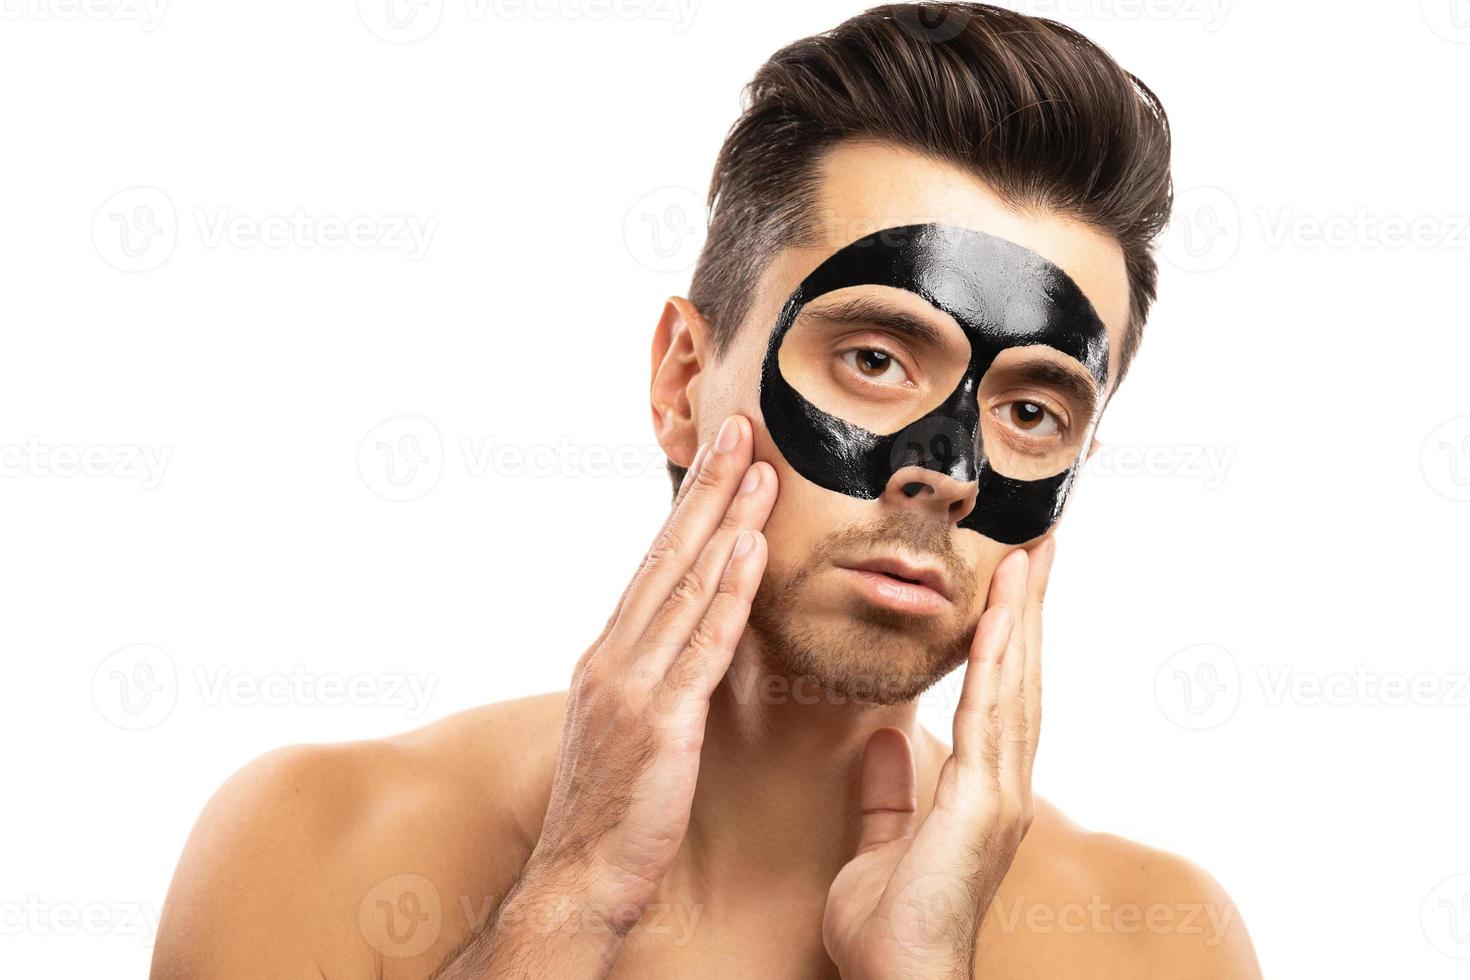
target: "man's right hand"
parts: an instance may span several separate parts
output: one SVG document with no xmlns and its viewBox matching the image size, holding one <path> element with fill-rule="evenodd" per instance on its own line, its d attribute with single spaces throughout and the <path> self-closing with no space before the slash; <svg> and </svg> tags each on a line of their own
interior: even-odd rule
<svg viewBox="0 0 1470 980">
<path fill-rule="evenodd" d="M 652 901 L 684 838 L 696 783 L 710 696 L 727 671 L 766 564 L 766 546 L 761 531 L 776 500 L 777 476 L 768 463 L 752 462 L 753 439 L 750 421 L 739 415 L 726 418 L 714 440 L 696 455 L 665 524 L 600 635 L 579 660 L 571 682 L 551 794 L 541 836 L 517 884 L 503 902 L 484 948 L 475 972 L 458 973 L 459 960 L 440 976 L 512 976 L 531 966 L 557 966 L 556 975 L 600 975 L 612 961 L 621 938 Z"/>
</svg>

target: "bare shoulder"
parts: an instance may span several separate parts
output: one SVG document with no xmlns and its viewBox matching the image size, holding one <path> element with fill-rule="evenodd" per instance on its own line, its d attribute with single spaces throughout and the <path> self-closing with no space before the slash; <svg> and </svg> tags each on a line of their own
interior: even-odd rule
<svg viewBox="0 0 1470 980">
<path fill-rule="evenodd" d="M 199 816 L 172 881 L 154 954 L 155 979 L 182 977 L 330 977 L 425 975 L 488 918 L 538 839 L 559 739 L 565 693 L 554 693 L 479 707 L 398 736 L 377 740 L 283 748 L 250 762 L 221 786 Z"/>
<path fill-rule="evenodd" d="M 1071 821 L 1052 805 L 1038 799 L 1035 820 L 984 922 L 980 946 L 1003 951 L 1001 974 L 1018 977 L 1076 975 L 1104 978 L 1260 978 L 1260 971 L 1248 932 L 1234 903 L 1211 874 L 1182 857 L 1111 834 L 1090 831 Z"/>
</svg>

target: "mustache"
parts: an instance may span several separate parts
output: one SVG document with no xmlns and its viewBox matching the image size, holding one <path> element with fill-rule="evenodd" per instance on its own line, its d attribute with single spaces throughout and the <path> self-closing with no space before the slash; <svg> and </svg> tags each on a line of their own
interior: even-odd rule
<svg viewBox="0 0 1470 980">
<path fill-rule="evenodd" d="M 875 522 L 848 525 L 822 539 L 813 550 L 809 567 L 816 567 L 825 562 L 830 564 L 859 560 L 872 552 L 875 546 L 884 544 L 897 545 L 918 557 L 936 560 L 944 564 L 955 598 L 973 598 L 978 575 L 953 542 L 951 526 L 917 514 L 902 511 L 889 514 Z"/>
</svg>

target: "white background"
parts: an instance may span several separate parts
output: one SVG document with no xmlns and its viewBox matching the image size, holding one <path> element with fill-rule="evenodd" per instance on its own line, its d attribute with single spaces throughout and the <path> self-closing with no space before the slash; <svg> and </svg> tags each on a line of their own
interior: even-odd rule
<svg viewBox="0 0 1470 980">
<path fill-rule="evenodd" d="M 0 0 L 0 169 L 0 561 L 6 797 L 0 823 L 0 970 L 27 978 L 143 975 L 167 883 L 190 825 L 215 786 L 250 758 L 279 745 L 388 735 L 474 705 L 562 687 L 665 512 L 669 492 L 646 413 L 648 343 L 663 297 L 687 291 L 709 170 L 744 83 L 771 51 L 863 9 L 856 2 L 527 0 L 523 6 L 432 0 L 395 27 L 380 0 L 329 3 Z M 1184 854 L 1213 872 L 1241 905 L 1268 976 L 1461 977 L 1470 967 L 1470 696 L 1464 615 L 1470 530 L 1470 341 L 1463 287 L 1470 269 L 1464 95 L 1470 75 L 1470 7 L 1462 0 L 1327 4 L 1168 0 L 1062 0 L 1023 8 L 1078 25 L 1159 92 L 1174 124 L 1179 213 L 1164 249 L 1162 289 L 1141 354 L 1099 432 L 1104 448 L 1072 499 L 1048 605 L 1046 728 L 1037 787 L 1080 822 Z M 924 700 L 924 718 L 944 734 L 958 674 Z"/>
</svg>

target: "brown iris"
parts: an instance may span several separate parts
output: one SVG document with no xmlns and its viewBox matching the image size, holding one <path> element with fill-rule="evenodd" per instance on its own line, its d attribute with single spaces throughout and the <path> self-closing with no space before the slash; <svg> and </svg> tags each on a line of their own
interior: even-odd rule
<svg viewBox="0 0 1470 980">
<path fill-rule="evenodd" d="M 1012 420 L 1018 428 L 1025 430 L 1033 429 L 1041 423 L 1045 416 L 1045 411 L 1040 405 L 1031 402 L 1019 401 L 1012 404 L 1011 411 Z"/>
<path fill-rule="evenodd" d="M 876 376 L 882 374 L 888 367 L 891 362 L 891 357 L 882 351 L 872 350 L 857 351 L 857 362 L 859 370 L 864 374 Z"/>
</svg>

